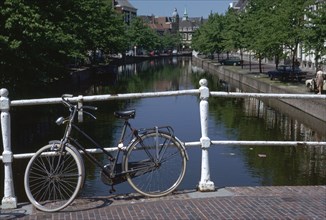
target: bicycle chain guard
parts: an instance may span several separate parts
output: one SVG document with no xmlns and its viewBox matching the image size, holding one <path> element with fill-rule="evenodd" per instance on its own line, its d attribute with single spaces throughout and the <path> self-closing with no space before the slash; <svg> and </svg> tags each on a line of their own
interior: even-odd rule
<svg viewBox="0 0 326 220">
<path fill-rule="evenodd" d="M 104 184 L 112 186 L 118 184 L 119 184 L 126 181 L 127 179 L 125 174 L 121 174 L 122 170 L 121 164 L 117 164 L 115 165 L 116 169 L 116 175 L 112 178 L 108 176 L 103 172 L 102 171 L 100 172 L 101 176 L 101 180 Z M 106 164 L 103 168 L 104 169 L 109 173 L 111 174 L 112 173 L 111 166 L 110 164 Z"/>
</svg>

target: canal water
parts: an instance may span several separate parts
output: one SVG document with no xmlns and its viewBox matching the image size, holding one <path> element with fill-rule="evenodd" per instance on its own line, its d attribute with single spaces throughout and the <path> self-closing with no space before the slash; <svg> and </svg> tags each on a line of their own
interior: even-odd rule
<svg viewBox="0 0 326 220">
<path fill-rule="evenodd" d="M 35 98 L 58 97 L 65 93 L 80 95 L 115 94 L 193 89 L 199 87 L 199 80 L 203 78 L 208 79 L 210 91 L 237 91 L 237 89 L 204 72 L 191 64 L 191 57 L 174 57 L 147 61 L 140 63 L 81 72 L 72 74 L 67 78 L 55 80 L 45 86 L 39 85 L 32 85 L 35 90 L 22 86 L 8 89 L 11 100 Z M 235 186 L 318 185 L 326 184 L 326 151 L 321 147 L 249 146 L 235 146 L 212 145 L 209 151 L 211 178 L 216 187 Z M 211 140 L 229 140 L 310 141 L 326 141 L 325 132 L 315 131 L 298 120 L 274 110 L 257 99 L 249 98 L 209 98 L 209 129 L 208 133 Z M 122 122 L 114 118 L 112 113 L 116 110 L 136 109 L 136 118 L 130 122 L 137 128 L 145 128 L 157 125 L 171 125 L 174 129 L 176 136 L 184 142 L 199 141 L 201 136 L 199 112 L 199 96 L 178 96 L 177 97 L 149 98 L 87 103 L 99 107 L 96 112 L 97 120 L 86 118 L 81 125 L 92 137 L 96 137 L 99 143 L 105 146 L 115 146 L 121 130 Z M 34 152 L 50 140 L 60 139 L 64 129 L 54 123 L 57 117 L 68 115 L 67 109 L 59 105 L 20 107 L 11 107 L 12 133 L 12 149 L 14 154 Z M 186 175 L 179 189 L 195 189 L 200 180 L 201 160 L 201 150 L 198 146 L 188 148 L 189 159 Z M 104 196 L 109 194 L 110 187 L 103 184 L 100 180 L 99 169 L 85 160 L 87 172 L 86 184 L 81 194 L 85 196 Z M 20 159 L 13 162 L 15 188 L 16 196 L 19 202 L 26 201 L 23 183 L 23 178 L 27 160 Z M 133 191 L 126 182 L 115 187 L 118 193 L 128 193 Z M 0 185 L 0 195 L 3 196 L 3 165 L 1 162 Z M 96 155 L 105 164 L 107 160 L 103 155 Z"/>
</svg>

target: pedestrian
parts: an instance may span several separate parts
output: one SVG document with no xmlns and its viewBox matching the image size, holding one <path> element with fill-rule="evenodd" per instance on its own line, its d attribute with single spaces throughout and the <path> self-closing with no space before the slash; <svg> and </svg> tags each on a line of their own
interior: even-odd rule
<svg viewBox="0 0 326 220">
<path fill-rule="evenodd" d="M 319 70 L 316 75 L 316 83 L 318 91 L 318 94 L 321 94 L 322 93 L 323 85 L 324 78 L 323 76 L 323 72 L 320 70 Z"/>
</svg>

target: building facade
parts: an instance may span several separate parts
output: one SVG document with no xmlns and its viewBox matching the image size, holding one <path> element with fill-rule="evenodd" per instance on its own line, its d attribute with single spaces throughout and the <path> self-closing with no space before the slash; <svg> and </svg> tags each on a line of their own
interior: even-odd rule
<svg viewBox="0 0 326 220">
<path fill-rule="evenodd" d="M 123 14 L 124 22 L 129 25 L 130 25 L 131 22 L 133 18 L 137 16 L 137 9 L 127 0 L 112 0 L 112 4 L 115 10 L 120 13 Z"/>
<path fill-rule="evenodd" d="M 157 17 L 153 15 L 149 16 L 140 16 L 145 23 L 159 34 L 169 33 L 181 36 L 181 46 L 180 50 L 187 50 L 191 49 L 191 44 L 193 33 L 206 21 L 201 17 L 189 17 L 188 14 L 187 9 L 184 9 L 184 13 L 181 19 L 176 7 L 172 13 L 171 17 Z"/>
<path fill-rule="evenodd" d="M 192 37 L 194 33 L 204 22 L 204 21 L 203 17 L 196 17 L 190 18 L 188 15 L 187 9 L 185 7 L 183 16 L 178 25 L 179 33 L 181 36 L 182 42 L 182 50 L 190 50 L 191 48 Z"/>
</svg>

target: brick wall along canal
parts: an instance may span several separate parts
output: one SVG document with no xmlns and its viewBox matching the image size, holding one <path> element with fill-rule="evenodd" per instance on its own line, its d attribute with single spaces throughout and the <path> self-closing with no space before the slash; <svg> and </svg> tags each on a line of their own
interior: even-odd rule
<svg viewBox="0 0 326 220">
<path fill-rule="evenodd" d="M 214 146 L 209 149 L 210 156 L 211 179 L 217 187 L 230 186 L 289 185 L 320 185 L 326 182 L 325 163 L 326 165 L 325 152 L 321 147 L 266 147 Z M 60 97 L 64 92 L 76 95 L 110 94 L 187 89 L 198 88 L 198 83 L 201 78 L 208 78 L 210 91 L 224 90 L 225 84 L 220 84 L 218 78 L 201 73 L 192 73 L 191 58 L 187 58 L 170 58 L 150 61 L 122 67 L 103 69 L 97 72 L 87 72 L 72 75 L 72 78 L 48 86 L 42 91 L 38 91 L 26 98 Z M 262 140 L 325 141 L 326 137 L 297 120 L 275 111 L 256 99 L 212 98 L 209 101 L 209 136 L 211 140 Z M 194 96 L 173 97 L 139 99 L 124 101 L 115 101 L 96 103 L 91 104 L 99 107 L 96 121 L 88 119 L 82 125 L 93 136 L 97 137 L 104 146 L 114 146 L 118 137 L 121 127 L 121 122 L 114 119 L 112 111 L 133 108 L 137 109 L 136 119 L 131 121 L 136 127 L 151 127 L 155 125 L 171 125 L 175 130 L 175 134 L 183 141 L 197 141 L 201 138 L 199 115 L 199 98 Z M 66 109 L 60 105 L 48 106 L 11 108 L 12 128 L 12 147 L 13 153 L 21 153 L 34 152 L 49 140 L 60 139 L 63 130 L 54 123 L 57 117 L 67 114 Z M 200 180 L 201 151 L 199 147 L 192 147 L 187 149 L 190 157 L 186 175 L 180 189 L 194 189 Z M 88 196 L 109 194 L 109 188 L 100 181 L 99 170 L 91 164 L 87 164 L 87 179 L 82 194 Z M 14 160 L 14 179 L 16 195 L 19 203 L 26 200 L 22 183 L 27 160 Z M 118 193 L 133 192 L 126 182 L 116 187 Z M 17 94 L 24 94 L 22 86 L 22 91 L 9 92 L 10 96 L 17 100 Z M 3 196 L 3 172 L 1 172 L 0 189 Z M 96 155 L 105 162 L 106 158 L 101 155 Z"/>
</svg>

